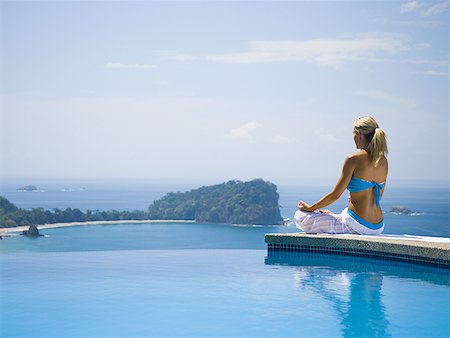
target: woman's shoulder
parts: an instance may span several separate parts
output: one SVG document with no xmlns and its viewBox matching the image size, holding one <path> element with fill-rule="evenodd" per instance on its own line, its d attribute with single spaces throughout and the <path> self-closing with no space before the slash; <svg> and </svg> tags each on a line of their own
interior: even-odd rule
<svg viewBox="0 0 450 338">
<path fill-rule="evenodd" d="M 367 160 L 368 156 L 368 154 L 366 151 L 362 150 L 358 150 L 358 151 L 351 154 L 346 157 L 346 160 L 356 163 Z"/>
</svg>

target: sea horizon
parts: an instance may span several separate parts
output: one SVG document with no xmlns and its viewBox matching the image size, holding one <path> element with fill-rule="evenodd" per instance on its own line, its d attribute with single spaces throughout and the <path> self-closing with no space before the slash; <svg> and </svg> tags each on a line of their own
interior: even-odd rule
<svg viewBox="0 0 450 338">
<path fill-rule="evenodd" d="M 207 184 L 188 182 L 170 182 L 143 180 L 136 179 L 132 180 L 106 179 L 102 180 L 79 178 L 75 179 L 47 178 L 9 178 L 1 180 L 0 194 L 18 207 L 29 209 L 35 208 L 54 209 L 77 208 L 84 212 L 88 210 L 98 210 L 102 211 L 113 210 L 129 211 L 136 210 L 147 210 L 152 202 L 161 198 L 169 192 L 184 192 Z M 381 204 L 385 217 L 386 227 L 384 233 L 393 234 L 404 234 L 428 236 L 450 237 L 450 190 L 449 185 L 438 181 L 424 182 L 415 181 L 414 186 L 400 181 L 396 184 L 388 182 Z M 295 212 L 297 203 L 299 199 L 314 202 L 330 191 L 334 184 L 322 182 L 305 181 L 305 184 L 277 184 L 281 216 L 285 219 L 292 219 Z M 341 212 L 348 204 L 348 192 L 344 192 L 338 200 L 327 208 L 335 213 Z M 408 215 L 400 215 L 389 212 L 396 206 L 401 206 L 411 210 L 414 214 Z M 18 192 L 17 188 L 33 183 L 38 188 L 38 192 Z M 293 226 L 292 231 L 300 231 Z"/>
<path fill-rule="evenodd" d="M 231 180 L 246 181 L 250 181 L 254 179 L 262 179 L 273 183 L 279 186 L 321 186 L 335 184 L 338 179 L 338 175 L 334 178 L 327 177 L 323 178 L 315 177 L 291 178 L 279 178 L 258 176 L 250 177 L 230 177 L 226 178 L 222 177 L 214 178 L 192 178 L 174 177 L 176 178 L 164 177 L 159 178 L 151 177 L 134 177 L 84 176 L 58 176 L 54 177 L 46 176 L 2 176 L 0 179 L 0 188 L 4 183 L 21 182 L 29 184 L 34 183 L 31 181 L 40 182 L 56 182 L 61 181 L 78 183 L 79 182 L 89 182 L 131 184 L 143 183 L 152 184 L 164 184 L 209 185 L 220 184 Z M 446 179 L 435 179 L 431 178 L 427 179 L 399 178 L 390 179 L 388 176 L 387 184 L 394 186 L 408 186 L 413 185 L 416 187 L 439 187 L 445 185 L 450 186 L 450 178 Z"/>
</svg>

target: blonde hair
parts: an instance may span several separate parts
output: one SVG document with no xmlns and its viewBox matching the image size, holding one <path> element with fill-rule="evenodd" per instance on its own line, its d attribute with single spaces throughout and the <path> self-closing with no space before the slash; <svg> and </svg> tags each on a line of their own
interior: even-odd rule
<svg viewBox="0 0 450 338">
<path fill-rule="evenodd" d="M 367 150 L 369 154 L 369 158 L 375 167 L 379 164 L 378 163 L 382 157 L 388 154 L 387 141 L 385 132 L 381 129 L 376 121 L 373 117 L 361 117 L 356 119 L 354 123 L 354 132 L 360 132 L 365 138 L 368 143 Z"/>
</svg>

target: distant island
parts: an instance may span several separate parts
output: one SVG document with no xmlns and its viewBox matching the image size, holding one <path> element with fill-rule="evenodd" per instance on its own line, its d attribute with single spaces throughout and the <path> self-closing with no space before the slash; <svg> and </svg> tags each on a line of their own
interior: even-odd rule
<svg viewBox="0 0 450 338">
<path fill-rule="evenodd" d="M 279 198 L 276 185 L 261 179 L 257 179 L 247 182 L 238 181 L 234 180 L 221 184 L 203 187 L 186 192 L 170 193 L 165 196 L 161 199 L 154 202 L 148 209 L 150 219 L 194 220 L 198 222 L 228 223 L 237 224 L 255 224 L 264 225 L 283 224 L 278 202 Z"/>
<path fill-rule="evenodd" d="M 91 210 L 84 212 L 77 208 L 67 208 L 63 210 L 55 208 L 50 211 L 42 208 L 33 208 L 29 210 L 18 207 L 5 198 L 0 196 L 0 228 L 46 224 L 93 221 L 144 220 L 193 220 L 200 222 L 270 225 L 283 223 L 278 204 L 279 196 L 276 185 L 261 179 L 256 179 L 248 182 L 232 181 L 216 185 L 206 186 L 186 192 L 169 193 L 159 200 L 153 202 L 146 211 L 141 210 L 127 211 L 107 210 L 109 211 Z"/>
<path fill-rule="evenodd" d="M 38 188 L 36 186 L 32 185 L 28 185 L 26 186 L 25 186 L 15 189 L 19 192 L 27 192 L 38 191 Z"/>
<path fill-rule="evenodd" d="M 412 210 L 400 205 L 396 205 L 398 206 L 393 206 L 389 212 L 392 214 L 399 215 L 418 215 L 422 214 L 420 212 L 412 211 Z"/>
</svg>

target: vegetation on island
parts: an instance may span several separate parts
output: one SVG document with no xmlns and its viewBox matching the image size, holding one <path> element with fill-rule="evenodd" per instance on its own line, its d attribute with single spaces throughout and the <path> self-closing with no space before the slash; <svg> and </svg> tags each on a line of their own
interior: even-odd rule
<svg viewBox="0 0 450 338">
<path fill-rule="evenodd" d="M 279 196 L 276 185 L 261 179 L 257 179 L 247 182 L 238 181 L 234 180 L 221 184 L 203 187 L 186 192 L 170 193 L 165 196 L 161 199 L 154 202 L 148 209 L 149 217 L 155 219 L 194 220 L 198 222 L 230 223 L 237 224 L 259 224 L 263 225 L 282 224 L 282 220 L 278 204 Z"/>
<path fill-rule="evenodd" d="M 67 208 L 63 210 L 58 208 L 55 208 L 50 211 L 42 208 L 33 208 L 29 210 L 17 207 L 5 198 L 0 196 L 0 227 L 6 227 L 25 226 L 43 224 L 63 223 L 72 222 L 123 220 L 143 220 L 148 219 L 148 213 L 140 210 L 128 211 L 123 211 L 111 210 L 107 211 L 93 210 L 88 210 L 84 212 L 77 208 Z"/>
<path fill-rule="evenodd" d="M 159 200 L 153 202 L 146 211 L 139 210 L 127 211 L 107 210 L 109 211 L 91 210 L 84 212 L 77 208 L 58 209 L 46 210 L 42 208 L 23 209 L 16 206 L 5 198 L 0 196 L 0 227 L 28 226 L 33 225 L 72 222 L 125 220 L 148 220 L 153 219 L 170 220 L 194 220 L 198 222 L 206 222 L 244 224 L 283 224 L 278 203 L 279 197 L 276 185 L 259 179 L 247 182 L 237 181 L 231 181 L 221 184 L 203 187 L 186 192 L 169 193 Z"/>
</svg>

